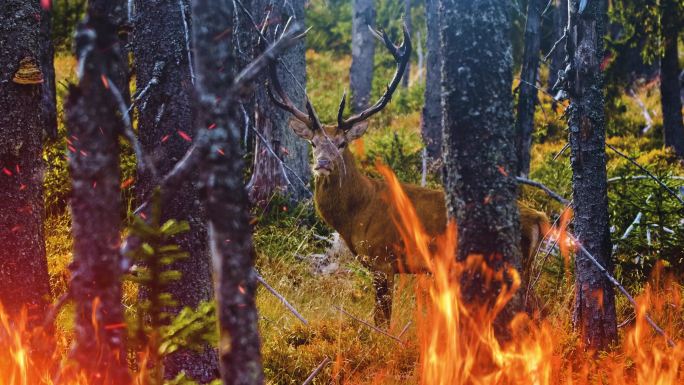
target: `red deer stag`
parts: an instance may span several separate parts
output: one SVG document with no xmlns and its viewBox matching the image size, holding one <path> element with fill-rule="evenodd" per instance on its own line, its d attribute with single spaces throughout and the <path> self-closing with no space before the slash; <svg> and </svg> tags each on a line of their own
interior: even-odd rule
<svg viewBox="0 0 684 385">
<path fill-rule="evenodd" d="M 374 288 L 376 292 L 374 317 L 377 325 L 388 326 L 391 314 L 394 275 L 400 272 L 416 273 L 428 271 L 425 267 L 407 271 L 407 256 L 399 254 L 394 246 L 401 244 L 401 237 L 389 214 L 391 204 L 382 197 L 387 196 L 388 188 L 386 181 L 369 178 L 360 172 L 348 147 L 349 143 L 359 138 L 366 132 L 368 125 L 367 119 L 382 110 L 389 102 L 403 75 L 411 54 L 411 43 L 409 35 L 404 28 L 404 44 L 399 47 L 394 45 L 385 32 L 372 31 L 381 40 L 394 57 L 397 64 L 396 71 L 386 91 L 374 105 L 363 111 L 346 119 L 342 118 L 346 100 L 346 93 L 342 98 L 338 112 L 337 124 L 325 125 L 320 122 L 310 100 L 306 100 L 306 113 L 298 109 L 284 91 L 278 79 L 275 64 L 271 64 L 269 93 L 275 104 L 294 115 L 289 125 L 298 136 L 310 142 L 313 147 L 313 168 L 315 176 L 315 191 L 314 198 L 318 214 L 340 234 L 348 246 L 364 266 L 372 272 Z M 402 184 L 403 188 L 414 205 L 428 233 L 435 236 L 444 233 L 447 224 L 445 195 L 443 191 Z M 542 228 L 547 223 L 545 215 L 519 203 L 522 236 L 521 244 L 524 255 L 524 265 L 528 265 L 532 259 L 539 241 Z M 523 268 L 523 283 L 527 268 Z"/>
</svg>

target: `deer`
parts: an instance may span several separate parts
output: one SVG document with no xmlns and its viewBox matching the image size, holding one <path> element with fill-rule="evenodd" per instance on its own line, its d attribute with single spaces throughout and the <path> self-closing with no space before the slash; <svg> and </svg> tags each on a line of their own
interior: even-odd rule
<svg viewBox="0 0 684 385">
<path fill-rule="evenodd" d="M 396 60 L 396 70 L 384 93 L 374 105 L 345 119 L 346 90 L 339 105 L 336 124 L 322 124 L 309 98 L 305 99 L 306 112 L 299 110 L 283 89 L 278 79 L 275 62 L 269 66 L 268 93 L 274 104 L 292 115 L 288 125 L 297 136 L 309 142 L 313 148 L 314 199 L 316 211 L 325 223 L 337 231 L 358 261 L 371 272 L 373 287 L 375 291 L 374 323 L 382 327 L 388 327 L 391 319 L 393 291 L 395 275 L 399 273 L 427 273 L 427 267 L 416 266 L 415 262 L 408 263 L 407 256 L 393 246 L 401 244 L 401 236 L 390 215 L 390 202 L 383 198 L 389 188 L 386 181 L 368 177 L 361 172 L 348 146 L 351 142 L 362 137 L 368 129 L 368 118 L 383 110 L 390 101 L 405 71 L 412 49 L 409 33 L 404 26 L 402 46 L 396 46 L 384 31 L 380 32 L 369 27 L 374 36 L 382 42 Z M 435 237 L 444 233 L 447 226 L 446 200 L 444 191 L 402 183 L 402 187 L 414 206 L 428 234 Z M 518 202 L 521 226 L 521 248 L 523 252 L 523 283 L 527 268 L 532 260 L 548 222 L 544 214 Z"/>
</svg>

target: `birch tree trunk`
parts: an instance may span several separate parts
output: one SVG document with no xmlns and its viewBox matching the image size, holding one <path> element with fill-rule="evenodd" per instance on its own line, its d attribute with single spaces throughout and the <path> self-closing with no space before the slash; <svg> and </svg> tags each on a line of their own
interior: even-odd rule
<svg viewBox="0 0 684 385">
<path fill-rule="evenodd" d="M 231 1 L 221 2 L 210 0 L 192 0 L 192 6 L 195 59 L 197 75 L 196 88 L 203 107 L 199 128 L 212 144 L 201 170 L 202 187 L 205 193 L 204 204 L 207 213 L 210 245 L 217 283 L 216 291 L 220 332 L 219 359 L 223 383 L 227 385 L 242 385 L 263 384 L 263 378 L 255 299 L 257 281 L 253 266 L 255 254 L 252 244 L 247 195 L 242 179 L 243 175 L 242 154 L 240 150 L 239 108 L 232 96 L 227 94 L 233 82 L 236 61 L 233 38 L 235 10 Z"/>
<path fill-rule="evenodd" d="M 0 3 L 0 93 L 0 183 L 0 284 L 0 300 L 10 314 L 16 314 L 24 305 L 32 316 L 41 316 L 49 299 L 49 285 L 43 228 L 44 211 L 43 200 L 43 181 L 42 140 L 44 124 L 47 114 L 43 104 L 46 98 L 45 73 L 49 64 L 44 62 L 43 41 L 40 18 L 36 19 L 35 15 L 41 12 L 39 1 L 7 0 Z"/>
<path fill-rule="evenodd" d="M 139 139 L 144 153 L 148 154 L 159 175 L 166 175 L 184 155 L 197 135 L 192 62 L 190 58 L 190 11 L 188 0 L 138 0 L 135 7 L 136 11 L 133 48 L 135 58 L 137 90 L 147 90 L 138 104 Z M 195 308 L 201 302 L 211 300 L 213 295 L 211 264 L 206 229 L 206 217 L 200 202 L 198 183 L 195 179 L 188 179 L 170 196 L 162 196 L 162 222 L 171 219 L 186 221 L 190 224 L 190 231 L 176 236 L 174 240 L 183 250 L 189 252 L 189 258 L 177 262 L 170 268 L 182 273 L 180 280 L 171 283 L 168 291 L 178 303 L 178 307 L 169 311 L 176 313 L 185 306 Z M 183 348 L 164 360 L 164 374 L 166 378 L 173 378 L 182 371 L 195 380 L 204 383 L 214 379 L 218 370 L 217 354 L 208 346 L 203 353 Z M 138 175 L 137 194 L 142 201 L 159 182 L 151 175 Z"/>
<path fill-rule="evenodd" d="M 509 4 L 496 0 L 475 0 L 468 2 L 457 0 L 442 0 L 440 11 L 441 21 L 441 39 L 443 60 L 442 73 L 444 140 L 444 176 L 448 217 L 457 221 L 459 231 L 457 253 L 459 260 L 464 260 L 470 255 L 481 254 L 489 267 L 499 272 L 511 266 L 520 271 L 521 261 L 519 221 L 516 200 L 516 183 L 513 177 L 515 161 L 514 129 L 512 111 L 512 51 L 510 39 L 511 19 Z M 486 285 L 482 274 L 468 274 L 462 278 L 462 291 L 465 301 L 492 306 L 502 285 Z M 505 336 L 507 322 L 522 305 L 517 295 L 501 313 L 495 326 L 498 335 Z M 512 284 L 512 277 L 504 272 L 506 283 Z"/>
<path fill-rule="evenodd" d="M 663 130 L 665 146 L 671 147 L 679 158 L 684 159 L 684 125 L 682 113 L 682 101 L 680 97 L 681 86 L 679 76 L 679 66 L 678 39 L 680 32 L 679 26 L 682 22 L 680 18 L 684 16 L 679 10 L 680 6 L 673 0 L 663 0 L 660 5 L 661 15 L 661 33 L 664 45 L 664 54 L 660 62 L 660 79 L 661 105 L 663 117 Z"/>
<path fill-rule="evenodd" d="M 368 107 L 370 100 L 374 67 L 375 39 L 368 29 L 368 26 L 375 27 L 376 12 L 374 2 L 374 0 L 352 0 L 352 60 L 350 72 L 351 107 L 353 112 L 357 113 Z"/>
<path fill-rule="evenodd" d="M 424 106 L 422 111 L 421 130 L 423 140 L 426 146 L 428 157 L 433 160 L 441 158 L 442 144 L 442 125 L 441 70 L 442 64 L 440 44 L 440 16 L 439 12 L 440 0 L 425 0 L 425 6 L 427 30 L 427 50 L 426 81 L 424 101 Z"/>
<path fill-rule="evenodd" d="M 605 126 L 603 77 L 599 66 L 604 56 L 605 15 L 605 0 L 590 1 L 582 13 L 578 14 L 579 0 L 570 0 L 569 5 L 571 10 L 569 24 L 570 34 L 567 47 L 572 63 L 567 88 L 571 102 L 568 111 L 569 139 L 571 152 L 571 165 L 573 172 L 573 199 L 575 212 L 574 229 L 579 241 L 608 271 L 612 271 L 611 244 L 609 229 L 605 143 Z M 614 292 L 611 284 L 583 253 L 577 253 L 575 260 L 575 279 L 576 283 L 574 323 L 580 334 L 582 342 L 587 349 L 595 351 L 607 348 L 617 337 L 617 333 Z"/>
<path fill-rule="evenodd" d="M 517 175 L 528 176 L 530 167 L 530 152 L 534 127 L 534 116 L 537 99 L 537 93 L 536 82 L 538 73 L 541 35 L 541 12 L 546 3 L 546 0 L 529 0 L 528 5 L 525 32 L 525 41 L 522 67 L 520 77 L 519 93 L 517 109 L 516 130 L 517 151 L 518 161 L 516 172 Z"/>
<path fill-rule="evenodd" d="M 91 3 L 86 17 L 76 31 L 76 54 L 82 70 L 78 85 L 70 87 L 65 109 L 69 137 L 74 139 L 69 154 L 69 168 L 72 179 L 72 197 L 70 203 L 72 215 L 72 233 L 74 240 L 74 260 L 71 266 L 72 276 L 71 288 L 76 307 L 75 344 L 71 355 L 87 375 L 89 384 L 115 383 L 124 385 L 130 382 L 126 362 L 125 331 L 121 298 L 121 263 L 119 251 L 122 209 L 120 193 L 119 154 L 118 137 L 123 127 L 113 79 L 121 72 L 122 52 L 117 35 L 117 25 Z"/>
</svg>

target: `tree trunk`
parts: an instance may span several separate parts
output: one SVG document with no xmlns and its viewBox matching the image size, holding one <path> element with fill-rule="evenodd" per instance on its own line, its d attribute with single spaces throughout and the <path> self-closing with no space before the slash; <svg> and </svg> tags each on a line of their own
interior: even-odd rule
<svg viewBox="0 0 684 385">
<path fill-rule="evenodd" d="M 54 14 L 50 5 L 42 9 L 40 17 L 41 19 L 41 44 L 43 45 L 41 58 L 40 60 L 44 76 L 42 106 L 44 113 L 44 120 L 43 127 L 48 136 L 53 139 L 57 137 L 57 119 L 56 96 L 56 86 L 54 62 L 54 55 L 55 51 L 52 39 L 53 21 Z"/>
<path fill-rule="evenodd" d="M 117 27 L 107 15 L 99 13 L 97 8 L 89 7 L 88 15 L 78 27 L 76 37 L 76 54 L 82 69 L 78 86 L 71 86 L 65 107 L 68 135 L 72 141 L 69 154 L 69 167 L 72 183 L 71 211 L 72 215 L 72 233 L 74 240 L 74 260 L 71 266 L 72 275 L 71 292 L 76 305 L 76 334 L 72 357 L 88 377 L 88 384 L 116 383 L 125 385 L 130 381 L 126 364 L 125 331 L 121 298 L 121 261 L 119 251 L 122 209 L 120 193 L 119 156 L 118 136 L 123 129 L 119 106 L 115 93 L 113 77 L 121 73 L 122 52 L 117 35 Z"/>
<path fill-rule="evenodd" d="M 289 127 L 290 115 L 273 104 L 264 87 L 259 87 L 256 92 L 256 101 L 254 118 L 255 128 L 267 142 L 269 146 L 287 166 L 284 170 L 278 160 L 266 147 L 262 140 L 257 137 L 254 155 L 254 168 L 248 188 L 251 202 L 262 205 L 269 201 L 273 194 L 279 192 L 283 193 L 287 192 L 292 200 L 297 202 L 310 197 L 308 186 L 311 176 L 309 156 L 309 144 L 295 135 Z M 306 71 L 305 44 L 303 40 L 283 54 L 278 73 L 281 84 L 287 90 L 295 105 L 304 110 L 305 101 Z M 304 22 L 304 0 L 295 0 L 273 7 L 271 17 L 284 24 L 290 17 L 303 26 Z"/>
<path fill-rule="evenodd" d="M 679 61 L 678 50 L 679 24 L 676 0 L 665 0 L 661 6 L 661 31 L 664 41 L 664 55 L 661 59 L 660 66 L 660 79 L 661 105 L 663 117 L 663 130 L 665 146 L 672 147 L 678 157 L 684 159 L 684 125 L 682 113 L 682 102 L 680 96 Z"/>
<path fill-rule="evenodd" d="M 371 94 L 374 67 L 375 39 L 368 29 L 368 26 L 375 27 L 376 12 L 374 2 L 374 0 L 352 0 L 352 60 L 350 72 L 351 107 L 353 112 L 357 113 L 368 107 Z"/>
<path fill-rule="evenodd" d="M 441 69 L 442 65 L 439 30 L 440 26 L 440 21 L 439 6 L 440 0 L 425 0 L 425 6 L 427 30 L 427 50 L 426 81 L 424 101 L 424 106 L 422 111 L 421 130 L 423 139 L 427 149 L 427 154 L 430 159 L 435 160 L 441 158 L 442 144 Z"/>
<path fill-rule="evenodd" d="M 588 3 L 582 14 L 578 13 L 579 0 L 570 0 L 571 13 L 569 22 L 570 34 L 567 47 L 572 63 L 567 89 L 571 102 L 568 112 L 569 138 L 571 153 L 571 165 L 573 172 L 573 199 L 575 212 L 574 227 L 578 240 L 608 271 L 612 271 L 611 244 L 609 229 L 605 143 L 605 126 L 603 76 L 600 69 L 600 64 L 604 56 L 605 2 L 596 0 Z M 575 279 L 576 283 L 574 323 L 586 348 L 595 351 L 607 348 L 617 337 L 615 300 L 612 286 L 584 253 L 577 253 L 575 260 Z"/>
<path fill-rule="evenodd" d="M 553 94 L 558 91 L 553 88 L 558 79 L 558 72 L 564 69 L 566 53 L 565 44 L 562 42 L 557 45 L 551 56 L 551 61 L 548 80 L 548 91 Z M 568 14 L 568 0 L 555 0 L 555 4 L 553 14 L 553 43 L 558 42 L 562 37 L 567 26 Z"/>
<path fill-rule="evenodd" d="M 403 20 L 405 24 L 410 36 L 413 32 L 411 13 L 412 5 L 411 0 L 404 0 L 404 16 Z M 405 72 L 401 83 L 403 88 L 408 88 L 410 81 L 410 70 L 411 64 L 409 60 L 406 66 Z"/>
<path fill-rule="evenodd" d="M 192 143 L 186 137 L 195 138 L 197 133 L 193 81 L 188 51 L 190 31 L 185 29 L 190 26 L 188 0 L 138 0 L 136 4 L 136 13 L 133 46 L 135 61 L 137 89 L 141 91 L 148 87 L 144 96 L 138 104 L 138 129 L 141 146 L 160 175 L 166 175 L 184 155 Z M 213 296 L 211 266 L 204 213 L 199 200 L 199 189 L 195 180 L 188 180 L 170 196 L 162 198 L 162 223 L 169 219 L 187 221 L 190 225 L 190 231 L 175 237 L 174 242 L 189 253 L 189 258 L 177 262 L 170 268 L 182 273 L 180 280 L 171 283 L 168 291 L 178 303 L 178 308 L 170 309 L 174 314 L 184 307 L 195 308 L 201 302 L 211 300 Z M 216 378 L 218 367 L 216 352 L 208 346 L 203 353 L 183 348 L 164 360 L 164 374 L 166 378 L 173 378 L 182 371 L 195 380 L 204 383 Z M 141 202 L 159 182 L 151 175 L 139 175 L 136 192 Z"/>
<path fill-rule="evenodd" d="M 233 1 L 220 2 L 212 0 L 192 0 L 194 42 L 198 97 L 204 102 L 201 121 L 198 126 L 212 143 L 211 150 L 200 169 L 206 213 L 208 218 L 210 246 L 217 284 L 218 314 L 220 331 L 219 354 L 222 381 L 226 385 L 242 385 L 263 384 L 263 378 L 255 299 L 257 281 L 253 265 L 255 256 L 249 223 L 249 203 L 242 179 L 243 175 L 242 153 L 240 147 L 239 110 L 236 102 L 227 92 L 232 84 L 235 56 L 233 41 L 234 14 Z"/>
<path fill-rule="evenodd" d="M 541 13 L 546 1 L 542 0 L 529 0 L 528 5 L 525 32 L 525 42 L 522 67 L 520 76 L 519 95 L 517 108 L 516 133 L 518 163 L 516 171 L 517 175 L 528 176 L 530 167 L 530 152 L 534 127 L 534 116 L 537 99 L 537 93 L 536 82 L 538 73 L 541 35 Z"/>
<path fill-rule="evenodd" d="M 468 2 L 457 0 L 443 0 L 440 10 L 443 65 L 442 89 L 444 100 L 444 176 L 448 216 L 459 225 L 457 254 L 460 261 L 471 255 L 481 254 L 489 267 L 499 272 L 508 267 L 521 268 L 520 236 L 516 194 L 517 187 L 513 175 L 516 161 L 512 109 L 512 49 L 509 34 L 511 27 L 510 7 L 504 2 L 496 0 L 475 0 Z M 481 273 L 462 278 L 462 291 L 465 301 L 492 306 L 502 285 L 486 285 Z M 517 295 L 499 316 L 495 326 L 498 336 L 505 336 L 507 322 L 521 306 Z M 511 285 L 512 277 L 504 272 L 505 281 Z"/>
<path fill-rule="evenodd" d="M 49 299 L 50 292 L 43 229 L 44 214 L 42 176 L 44 166 L 42 160 L 42 133 L 46 115 L 43 103 L 47 96 L 44 84 L 18 84 L 15 80 L 19 75 L 22 79 L 31 78 L 37 80 L 47 75 L 38 68 L 45 69 L 41 24 L 33 15 L 40 14 L 39 1 L 7 0 L 0 3 L 0 109 L 0 201 L 0 291 L 0 300 L 10 314 L 15 314 L 25 306 L 31 316 L 41 316 Z M 31 59 L 22 66 L 22 59 Z M 27 68 L 32 63 L 32 69 Z"/>
<path fill-rule="evenodd" d="M 128 17 L 127 13 L 128 5 L 128 0 L 87 0 L 88 12 L 109 19 L 116 29 L 115 34 L 117 36 L 118 44 L 121 48 L 122 54 L 116 59 L 120 61 L 112 66 L 112 71 L 117 71 L 111 73 L 111 79 L 120 92 L 126 105 L 130 105 L 130 99 L 129 70 L 127 49 L 128 23 Z"/>
</svg>

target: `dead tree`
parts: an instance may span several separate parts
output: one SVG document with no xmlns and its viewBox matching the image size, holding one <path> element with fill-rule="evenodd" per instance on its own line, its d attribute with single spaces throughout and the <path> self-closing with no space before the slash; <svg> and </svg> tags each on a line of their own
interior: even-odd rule
<svg viewBox="0 0 684 385">
<path fill-rule="evenodd" d="M 680 159 L 684 159 L 684 123 L 682 113 L 682 101 L 680 95 L 681 89 L 678 46 L 678 39 L 683 24 L 684 8 L 680 1 L 666 0 L 659 5 L 661 15 L 660 26 L 664 49 L 663 55 L 660 60 L 660 81 L 661 105 L 663 117 L 663 131 L 665 145 L 672 148 Z"/>
<path fill-rule="evenodd" d="M 425 6 L 427 30 L 427 56 L 426 81 L 424 101 L 424 106 L 422 111 L 421 128 L 422 137 L 427 149 L 427 155 L 431 160 L 436 160 L 441 157 L 442 143 L 442 117 L 441 94 L 441 56 L 439 30 L 440 21 L 439 6 L 440 0 L 425 0 Z"/>
<path fill-rule="evenodd" d="M 412 20 L 411 16 L 412 4 L 411 0 L 404 0 L 404 18 L 403 16 L 404 23 L 410 35 L 413 33 L 413 29 Z M 408 88 L 410 81 L 410 71 L 411 65 L 410 60 L 407 64 L 406 71 L 402 79 L 402 83 L 401 84 L 403 88 Z"/>
<path fill-rule="evenodd" d="M 575 212 L 574 227 L 578 240 L 608 271 L 612 273 L 611 244 L 609 229 L 605 143 L 606 124 L 604 111 L 603 78 L 600 67 L 604 54 L 604 42 L 606 11 L 605 1 L 596 0 L 586 3 L 586 8 L 580 11 L 580 0 L 571 0 L 569 4 L 570 10 L 568 43 L 566 47 L 570 63 L 569 72 L 565 74 L 567 82 L 564 87 L 570 98 L 571 103 L 567 111 L 573 176 L 573 199 Z M 617 337 L 615 302 L 613 287 L 586 255 L 578 253 L 575 259 L 575 280 L 576 284 L 574 324 L 580 333 L 582 342 L 589 350 L 606 349 Z"/>
<path fill-rule="evenodd" d="M 190 52 L 190 10 L 188 1 L 162 1 L 138 0 L 135 6 L 134 29 L 132 45 L 135 61 L 137 92 L 135 98 L 138 109 L 138 130 L 141 147 L 159 176 L 168 174 L 191 146 L 193 138 L 197 138 L 196 109 L 194 95 L 194 71 Z M 190 256 L 169 267 L 181 273 L 180 279 L 170 284 L 168 291 L 178 303 L 178 307 L 169 310 L 174 313 L 185 307 L 196 308 L 201 302 L 211 300 L 213 296 L 212 274 L 206 227 L 206 216 L 200 203 L 198 181 L 188 178 L 173 193 L 162 196 L 162 223 L 170 219 L 186 221 L 190 224 L 190 231 L 176 236 L 174 240 Z M 164 374 L 166 378 L 173 378 L 182 371 L 197 381 L 208 382 L 215 378 L 218 368 L 217 356 L 214 350 L 208 346 L 203 353 L 183 348 L 164 359 Z M 142 202 L 160 181 L 150 172 L 139 174 L 135 192 Z"/>
<path fill-rule="evenodd" d="M 468 2 L 456 0 L 442 0 L 440 11 L 442 52 L 443 56 L 442 79 L 444 126 L 444 176 L 448 217 L 457 221 L 459 230 L 457 252 L 458 260 L 464 260 L 472 254 L 482 255 L 489 268 L 500 271 L 508 267 L 521 269 L 520 230 L 516 200 L 516 182 L 513 176 L 516 161 L 512 109 L 512 51 L 510 38 L 511 18 L 509 5 L 497 0 L 475 0 Z M 500 286 L 485 288 L 484 278 L 479 274 L 469 274 L 462 279 L 463 300 L 492 306 Z M 521 305 L 515 298 L 500 315 L 497 332 L 505 335 L 505 323 Z M 512 277 L 504 273 L 507 283 L 512 284 Z"/>
<path fill-rule="evenodd" d="M 54 94 L 48 93 L 46 85 L 49 70 L 44 49 L 47 44 L 40 19 L 33 16 L 41 14 L 40 1 L 10 0 L 0 3 L 0 57 L 0 157 L 0 259 L 0 300 L 10 314 L 15 314 L 25 305 L 32 316 L 41 314 L 49 300 L 49 283 L 43 229 L 44 216 L 42 174 L 44 166 L 42 160 L 42 145 L 43 129 L 48 116 L 55 112 L 45 108 L 46 103 L 54 107 Z"/>
<path fill-rule="evenodd" d="M 554 0 L 553 19 L 553 42 L 559 42 L 550 56 L 551 61 L 549 70 L 549 74 L 547 88 L 550 93 L 554 94 L 559 90 L 552 88 L 555 86 L 558 79 L 558 73 L 564 69 L 566 55 L 564 42 L 562 40 L 567 26 L 568 14 L 568 0 Z"/>
<path fill-rule="evenodd" d="M 537 102 L 537 90 L 536 83 L 538 74 L 541 36 L 541 14 L 546 2 L 545 0 L 529 0 L 528 5 L 524 41 L 523 62 L 520 77 L 516 124 L 516 143 L 518 162 L 516 170 L 517 175 L 528 176 L 530 167 L 530 152 L 534 127 L 534 115 Z"/>
<path fill-rule="evenodd" d="M 234 30 L 234 3 L 229 1 L 192 0 L 192 9 L 197 93 L 202 105 L 201 118 L 198 125 L 201 135 L 206 135 L 211 144 L 208 152 L 201 165 L 201 185 L 205 194 L 203 199 L 208 221 L 209 239 L 217 282 L 216 290 L 220 331 L 219 356 L 223 384 L 248 385 L 263 383 L 255 295 L 257 282 L 253 264 L 255 256 L 249 223 L 249 203 L 242 179 L 243 165 L 240 147 L 239 108 L 230 92 L 234 79 L 233 67 L 236 61 L 232 34 Z"/>
<path fill-rule="evenodd" d="M 352 60 L 350 72 L 351 107 L 353 112 L 360 112 L 367 108 L 370 100 L 373 76 L 375 46 L 375 42 L 374 38 L 370 32 L 368 26 L 375 28 L 376 11 L 375 9 L 374 0 L 352 0 Z"/>
<path fill-rule="evenodd" d="M 248 185 L 250 200 L 254 203 L 261 206 L 265 205 L 275 193 L 287 194 L 293 202 L 297 202 L 310 197 L 308 186 L 311 176 L 308 147 L 307 143 L 300 140 L 289 128 L 289 116 L 274 105 L 263 87 L 258 87 L 256 91 L 256 99 L 253 118 L 257 137 L 255 141 L 254 162 L 252 177 Z M 304 106 L 306 83 L 305 41 L 301 41 L 281 57 L 283 71 L 279 71 L 279 78 L 286 88 L 290 90 L 294 101 L 300 108 Z M 270 6 L 271 2 L 259 1 L 254 2 L 254 17 L 268 14 L 266 10 L 270 8 L 269 19 L 286 26 L 288 20 L 303 25 L 305 13 L 303 0 L 294 0 Z M 282 160 L 285 166 L 280 165 Z"/>
<path fill-rule="evenodd" d="M 122 52 L 117 35 L 117 25 L 97 8 L 89 6 L 86 17 L 78 27 L 75 39 L 76 55 L 79 61 L 79 84 L 70 87 L 65 109 L 68 134 L 72 144 L 69 150 L 69 168 L 72 179 L 72 197 L 70 202 L 72 217 L 72 233 L 74 240 L 74 259 L 72 265 L 71 293 L 76 305 L 75 343 L 71 355 L 87 376 L 89 384 L 115 383 L 124 385 L 130 382 L 126 362 L 125 330 L 121 300 L 121 262 L 119 250 L 122 209 L 120 193 L 119 154 L 118 137 L 124 130 L 119 89 L 112 79 L 123 71 L 119 66 L 123 63 Z"/>
</svg>

